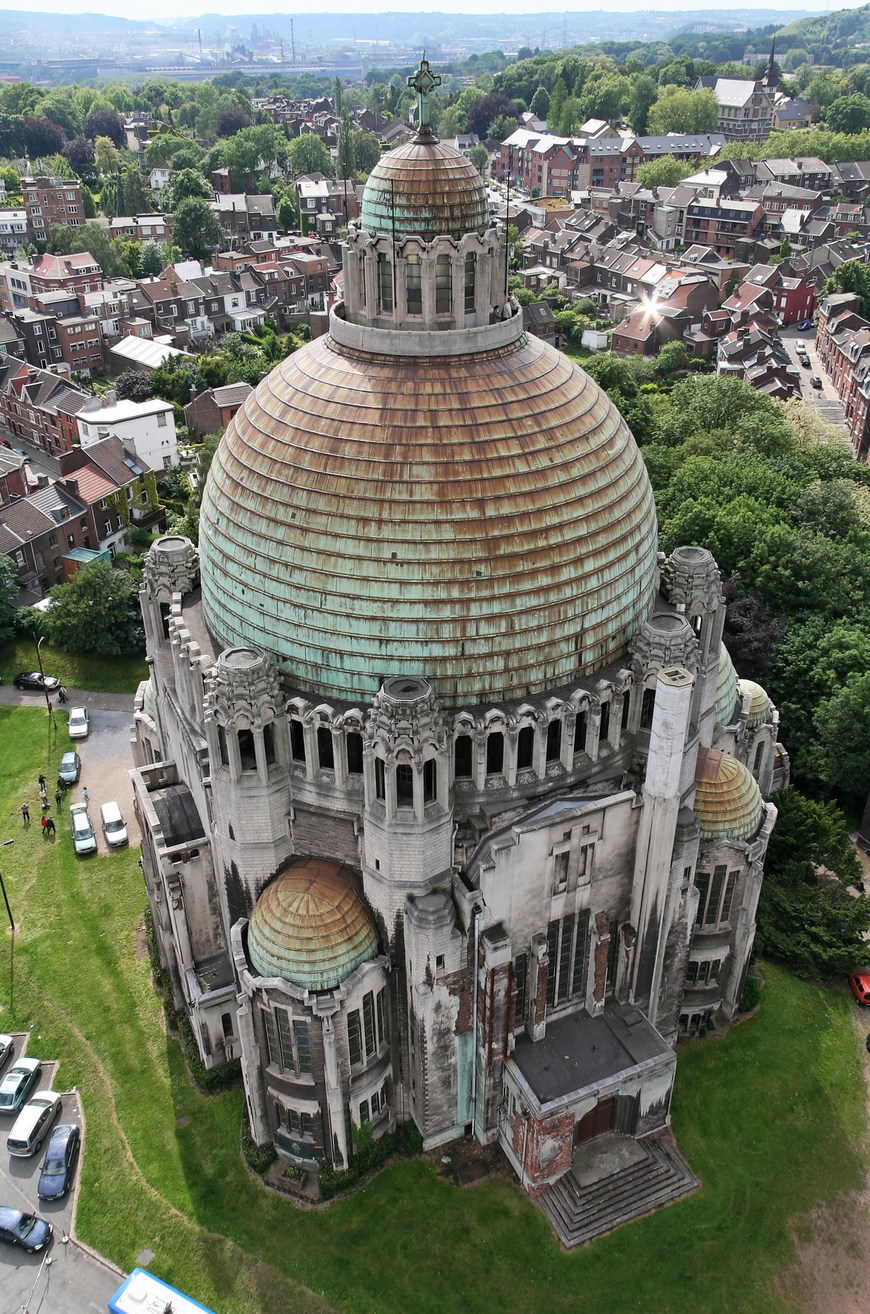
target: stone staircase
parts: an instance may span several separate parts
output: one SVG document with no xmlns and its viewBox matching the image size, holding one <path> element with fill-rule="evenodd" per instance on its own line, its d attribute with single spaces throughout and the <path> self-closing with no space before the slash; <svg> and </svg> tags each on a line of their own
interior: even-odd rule
<svg viewBox="0 0 870 1314">
<path fill-rule="evenodd" d="M 538 1202 L 563 1245 L 571 1249 L 679 1199 L 696 1189 L 700 1184 L 667 1136 L 638 1141 L 622 1135 L 608 1135 L 580 1148 L 568 1172 L 538 1196 Z"/>
</svg>

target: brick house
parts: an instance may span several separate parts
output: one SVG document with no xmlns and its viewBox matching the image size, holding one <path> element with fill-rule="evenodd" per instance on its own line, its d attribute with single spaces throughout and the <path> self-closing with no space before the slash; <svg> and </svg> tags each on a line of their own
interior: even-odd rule
<svg viewBox="0 0 870 1314">
<path fill-rule="evenodd" d="M 81 185 L 78 178 L 66 179 L 44 175 L 34 177 L 22 179 L 22 189 L 30 234 L 35 242 L 47 242 L 52 224 L 76 226 L 86 221 Z"/>
</svg>

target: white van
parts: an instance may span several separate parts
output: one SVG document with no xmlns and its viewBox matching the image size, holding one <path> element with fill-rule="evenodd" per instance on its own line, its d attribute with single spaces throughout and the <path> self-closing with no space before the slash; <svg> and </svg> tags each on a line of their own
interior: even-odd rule
<svg viewBox="0 0 870 1314">
<path fill-rule="evenodd" d="M 27 1103 L 19 1114 L 7 1138 L 7 1148 L 12 1156 L 25 1157 L 35 1154 L 39 1150 L 61 1107 L 61 1095 L 46 1090 L 36 1095 Z"/>
<path fill-rule="evenodd" d="M 126 825 L 117 802 L 111 801 L 101 805 L 100 812 L 102 829 L 107 844 L 111 847 L 120 847 L 128 844 L 128 834 Z"/>
</svg>

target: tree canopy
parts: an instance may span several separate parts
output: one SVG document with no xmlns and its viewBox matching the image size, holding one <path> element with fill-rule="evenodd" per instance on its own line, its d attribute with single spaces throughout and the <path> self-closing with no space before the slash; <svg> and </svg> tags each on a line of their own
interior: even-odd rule
<svg viewBox="0 0 870 1314">
<path fill-rule="evenodd" d="M 71 653 L 111 657 L 139 651 L 145 646 L 138 601 L 138 587 L 132 576 L 104 562 L 98 561 L 75 573 L 67 583 L 54 586 L 49 593 L 55 603 L 44 617 L 44 629 L 51 642 Z"/>
</svg>

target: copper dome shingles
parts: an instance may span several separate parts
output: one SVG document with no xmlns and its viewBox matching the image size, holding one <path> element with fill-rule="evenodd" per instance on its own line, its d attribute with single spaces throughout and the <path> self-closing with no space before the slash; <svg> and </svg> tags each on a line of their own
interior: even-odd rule
<svg viewBox="0 0 870 1314">
<path fill-rule="evenodd" d="M 296 861 L 264 889 L 251 915 L 248 933 L 248 954 L 252 967 L 262 977 L 283 979 L 309 990 L 334 989 L 363 963 L 377 956 L 378 948 L 374 925 L 348 868 L 324 859 L 307 858 Z"/>
<path fill-rule="evenodd" d="M 483 232 L 491 223 L 484 184 L 478 171 L 471 162 L 449 145 L 434 141 L 412 141 L 383 155 L 368 178 L 362 200 L 360 225 L 365 231 L 398 237 L 417 236 L 427 241 L 444 234 L 458 239 L 468 232 Z"/>
<path fill-rule="evenodd" d="M 579 669 L 594 669 L 624 651 L 626 632 L 643 618 L 651 595 L 656 534 L 651 492 L 640 455 L 614 407 L 572 361 L 532 338 L 509 350 L 429 362 L 349 353 L 321 338 L 276 367 L 233 421 L 215 459 L 203 504 L 201 541 L 204 595 L 209 621 L 220 641 L 257 643 L 275 656 L 299 686 L 343 697 L 374 692 L 383 673 L 426 673 L 447 701 L 508 697 L 567 680 Z M 423 384 L 425 405 L 414 407 Z"/>
<path fill-rule="evenodd" d="M 701 748 L 698 752 L 696 772 L 696 796 L 694 810 L 700 823 L 702 839 L 749 840 L 757 834 L 763 816 L 763 803 L 757 783 L 746 766 L 730 755 L 718 750 Z"/>
</svg>

